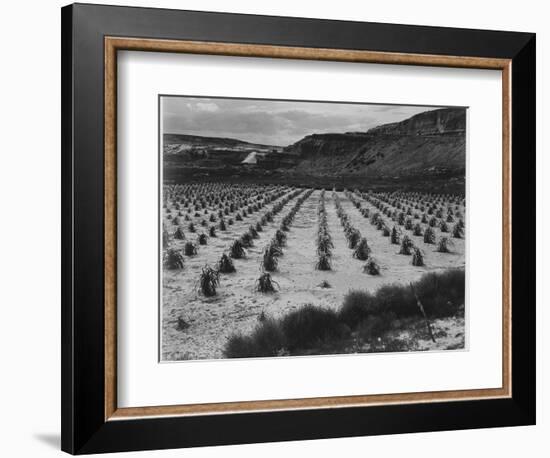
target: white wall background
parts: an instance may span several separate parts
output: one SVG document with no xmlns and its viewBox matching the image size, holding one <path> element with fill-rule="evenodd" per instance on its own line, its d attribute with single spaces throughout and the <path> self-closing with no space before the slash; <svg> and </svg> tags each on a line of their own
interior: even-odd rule
<svg viewBox="0 0 550 458">
<path fill-rule="evenodd" d="M 28 0 L 4 4 L 0 18 L 0 34 L 2 46 L 2 68 L 0 72 L 0 196 L 2 220 L 0 226 L 0 436 L 0 455 L 12 457 L 46 457 L 59 455 L 60 406 L 60 55 L 60 7 L 65 3 L 55 0 Z M 528 31 L 537 33 L 538 85 L 537 125 L 538 131 L 538 315 L 538 425 L 533 427 L 419 434 L 196 449 L 181 451 L 148 452 L 150 456 L 167 457 L 173 456 L 202 457 L 356 456 L 461 457 L 483 453 L 502 458 L 520 456 L 547 456 L 550 431 L 550 402 L 547 395 L 549 342 L 541 331 L 550 325 L 549 315 L 542 308 L 550 299 L 550 288 L 543 285 L 550 271 L 542 262 L 550 257 L 550 243 L 544 243 L 542 234 L 550 229 L 550 185 L 541 183 L 550 172 L 550 160 L 543 158 L 543 125 L 550 106 L 549 92 L 542 86 L 550 48 L 549 13 L 544 2 L 535 0 L 487 2 L 464 0 L 450 5 L 439 0 L 368 2 L 341 0 L 334 2 L 298 2 L 294 0 L 280 0 L 276 2 L 205 0 L 174 1 L 128 0 L 132 5 L 218 11 L 477 28 Z M 109 0 L 109 4 L 128 4 L 115 0 Z"/>
</svg>

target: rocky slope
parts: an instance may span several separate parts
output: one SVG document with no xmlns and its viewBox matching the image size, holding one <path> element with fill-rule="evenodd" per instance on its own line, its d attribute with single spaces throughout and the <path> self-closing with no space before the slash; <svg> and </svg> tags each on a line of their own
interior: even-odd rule
<svg viewBox="0 0 550 458">
<path fill-rule="evenodd" d="M 398 176 L 444 174 L 463 174 L 465 167 L 465 109 L 452 109 L 435 110 L 419 114 L 401 122 L 378 126 L 365 133 L 321 134 L 313 134 L 286 148 L 283 152 L 294 155 L 296 162 L 295 171 L 299 173 L 309 171 L 317 175 Z"/>
<path fill-rule="evenodd" d="M 164 164 L 166 176 L 184 173 L 201 173 L 209 176 L 242 174 L 244 166 L 243 161 L 252 151 L 257 160 L 246 173 L 263 174 L 279 174 L 285 176 L 334 177 L 360 179 L 364 177 L 385 179 L 389 178 L 410 177 L 422 179 L 435 176 L 446 177 L 458 177 L 463 183 L 465 168 L 465 141 L 466 109 L 448 108 L 424 112 L 400 122 L 382 125 L 365 132 L 318 134 L 309 135 L 295 143 L 284 148 L 253 144 L 234 139 L 173 134 L 164 134 Z"/>
</svg>

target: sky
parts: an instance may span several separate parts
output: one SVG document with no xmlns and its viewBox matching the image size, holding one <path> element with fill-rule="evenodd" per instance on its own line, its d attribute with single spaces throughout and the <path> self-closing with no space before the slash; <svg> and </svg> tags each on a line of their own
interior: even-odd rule
<svg viewBox="0 0 550 458">
<path fill-rule="evenodd" d="M 338 103 L 241 99 L 209 98 L 162 96 L 163 133 L 176 133 L 205 136 L 227 137 L 250 142 L 270 145 L 287 146 L 313 133 L 338 133 L 354 131 L 364 131 L 382 124 L 401 121 L 415 114 L 434 109 L 438 107 Z"/>
</svg>

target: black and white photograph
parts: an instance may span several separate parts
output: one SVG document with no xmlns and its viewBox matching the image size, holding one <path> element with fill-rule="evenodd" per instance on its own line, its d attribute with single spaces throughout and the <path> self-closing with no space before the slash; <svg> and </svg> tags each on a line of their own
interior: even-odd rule
<svg viewBox="0 0 550 458">
<path fill-rule="evenodd" d="M 465 350 L 466 172 L 466 107 L 448 107 L 160 95 L 159 100 L 160 118 L 160 158 L 162 162 L 160 279 L 161 361 L 393 352 Z"/>
</svg>

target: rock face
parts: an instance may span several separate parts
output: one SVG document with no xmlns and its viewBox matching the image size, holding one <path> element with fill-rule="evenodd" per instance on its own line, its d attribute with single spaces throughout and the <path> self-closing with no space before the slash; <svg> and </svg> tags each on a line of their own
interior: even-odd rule
<svg viewBox="0 0 550 458">
<path fill-rule="evenodd" d="M 164 164 L 166 176 L 175 176 L 182 173 L 195 174 L 238 176 L 244 167 L 251 167 L 246 161 L 253 152 L 256 163 L 250 172 L 258 175 L 275 174 L 288 177 L 300 175 L 315 178 L 347 178 L 360 180 L 364 177 L 386 179 L 404 177 L 422 180 L 432 177 L 455 177 L 463 183 L 465 174 L 466 118 L 466 108 L 447 108 L 424 112 L 400 122 L 382 125 L 364 132 L 312 134 L 285 148 L 253 144 L 229 138 L 204 137 L 174 134 L 164 134 Z"/>
<path fill-rule="evenodd" d="M 364 133 L 322 134 L 310 135 L 283 150 L 296 157 L 295 170 L 302 173 L 308 170 L 315 174 L 324 175 L 393 176 L 429 175 L 438 174 L 463 174 L 465 169 L 465 136 L 466 110 L 453 108 L 435 110 L 419 114 L 401 122 L 378 126 Z"/>
</svg>

